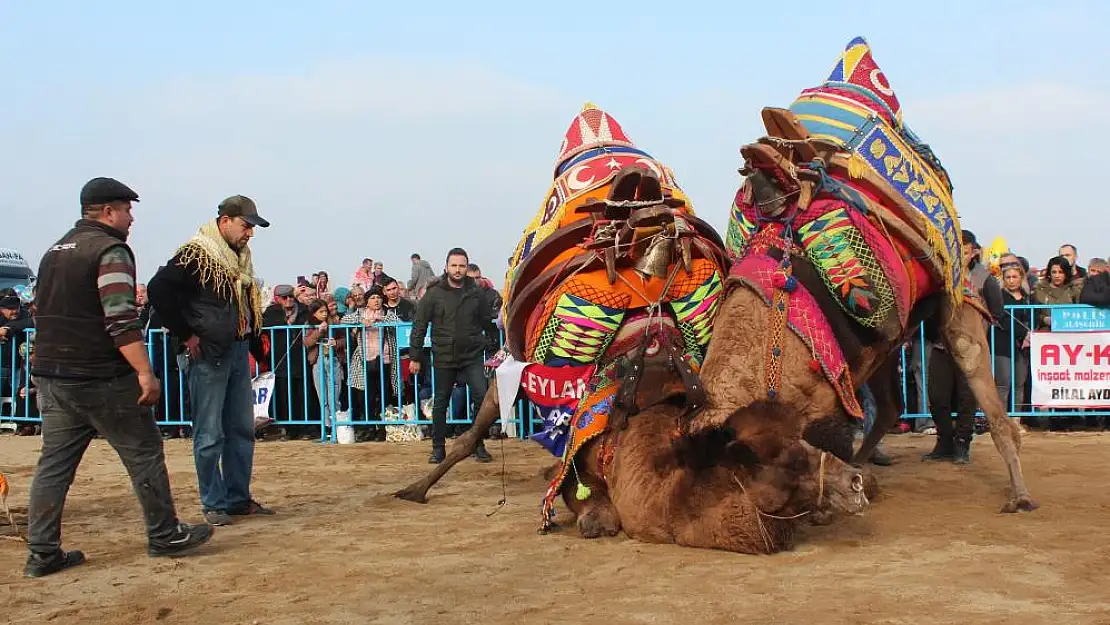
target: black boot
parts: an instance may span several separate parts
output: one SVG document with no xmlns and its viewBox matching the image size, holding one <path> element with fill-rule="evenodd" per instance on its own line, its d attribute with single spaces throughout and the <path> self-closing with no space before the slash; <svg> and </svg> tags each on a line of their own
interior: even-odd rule
<svg viewBox="0 0 1110 625">
<path fill-rule="evenodd" d="M 432 453 L 429 457 L 428 462 L 431 464 L 439 464 L 443 462 L 445 458 L 445 446 L 434 446 L 432 452 Z"/>
<path fill-rule="evenodd" d="M 492 462 L 492 457 L 485 448 L 483 441 L 479 440 L 473 456 L 478 462 L 485 463 Z"/>
<path fill-rule="evenodd" d="M 970 451 L 971 437 L 958 437 L 954 443 L 954 453 L 953 464 L 970 464 Z"/>
<path fill-rule="evenodd" d="M 893 464 L 893 458 L 887 454 L 879 447 L 875 447 L 872 451 L 869 458 L 870 463 L 879 466 L 889 466 Z"/>
<path fill-rule="evenodd" d="M 941 435 L 938 431 L 936 445 L 931 453 L 925 454 L 922 458 L 923 461 L 943 460 L 952 460 L 955 456 L 955 442 L 953 438 Z"/>
</svg>

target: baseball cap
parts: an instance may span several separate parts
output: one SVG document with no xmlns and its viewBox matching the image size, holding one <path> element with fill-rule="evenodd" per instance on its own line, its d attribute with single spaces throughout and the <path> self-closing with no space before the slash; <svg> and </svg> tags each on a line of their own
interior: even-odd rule
<svg viewBox="0 0 1110 625">
<path fill-rule="evenodd" d="M 82 188 L 80 194 L 80 206 L 92 206 L 120 201 L 139 201 L 138 194 L 126 185 L 113 178 L 97 177 L 88 181 Z"/>
<path fill-rule="evenodd" d="M 239 217 L 248 223 L 254 226 L 265 228 L 270 226 L 270 222 L 258 215 L 256 206 L 253 200 L 243 195 L 237 195 L 226 198 L 219 204 L 218 211 L 218 216 Z"/>
<path fill-rule="evenodd" d="M 19 298 L 15 296 L 7 296 L 0 299 L 0 309 L 10 309 L 12 310 L 19 309 L 21 303 Z"/>
</svg>

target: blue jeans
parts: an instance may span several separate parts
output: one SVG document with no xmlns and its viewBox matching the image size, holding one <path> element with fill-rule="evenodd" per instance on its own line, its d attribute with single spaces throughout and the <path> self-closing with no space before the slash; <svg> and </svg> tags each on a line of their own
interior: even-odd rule
<svg viewBox="0 0 1110 625">
<path fill-rule="evenodd" d="M 863 431 L 865 435 L 869 434 L 874 425 L 877 415 L 877 405 L 874 397 L 868 385 L 864 384 L 859 389 L 858 395 L 861 401 L 864 416 Z"/>
<path fill-rule="evenodd" d="M 245 508 L 251 500 L 249 487 L 253 465 L 254 437 L 252 379 L 249 368 L 249 350 L 247 341 L 237 341 L 222 359 L 214 363 L 203 359 L 190 359 L 183 369 L 187 377 L 190 396 L 193 427 L 193 450 L 203 511 Z"/>
<path fill-rule="evenodd" d="M 338 404 L 340 396 L 343 392 L 344 372 L 338 359 L 322 357 L 312 368 L 313 379 L 321 407 L 321 414 L 326 426 L 330 426 L 335 415 L 339 410 Z M 330 380 L 332 389 L 327 388 Z"/>
</svg>

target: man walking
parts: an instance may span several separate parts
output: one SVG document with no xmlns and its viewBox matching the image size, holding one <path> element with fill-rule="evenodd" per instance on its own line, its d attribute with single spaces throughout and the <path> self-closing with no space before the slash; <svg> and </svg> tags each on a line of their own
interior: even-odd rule
<svg viewBox="0 0 1110 625">
<path fill-rule="evenodd" d="M 462 248 L 454 248 L 448 253 L 445 273 L 439 280 L 431 284 L 418 304 L 410 340 L 410 372 L 417 373 L 427 366 L 424 344 L 429 324 L 432 326 L 431 347 L 434 358 L 432 453 L 428 461 L 436 465 L 445 459 L 446 412 L 456 380 L 461 380 L 469 387 L 472 401 L 480 406 L 487 389 L 483 355 L 487 342 L 483 330 L 492 320 L 492 303 L 473 279 L 467 276 L 468 256 Z M 474 456 L 481 462 L 490 462 L 492 459 L 480 439 Z"/>
<path fill-rule="evenodd" d="M 203 513 L 212 525 L 229 525 L 233 516 L 274 514 L 251 498 L 250 490 L 254 445 L 253 397 L 249 355 L 253 346 L 257 359 L 262 359 L 260 335 L 262 320 L 260 293 L 254 278 L 251 252 L 248 243 L 257 227 L 268 227 L 270 223 L 259 216 L 254 201 L 238 194 L 220 202 L 216 218 L 206 223 L 148 283 L 148 296 L 154 308 L 177 343 L 191 398 L 193 429 L 193 449 Z"/>
<path fill-rule="evenodd" d="M 147 356 L 135 298 L 136 270 L 132 251 L 126 242 L 133 219 L 131 210 L 137 194 L 118 180 L 94 177 L 80 192 L 82 219 L 42 257 L 38 275 L 36 351 L 32 371 L 42 417 L 42 451 L 30 492 L 28 542 L 29 554 L 24 573 L 30 577 L 42 577 L 85 562 L 82 552 L 61 550 L 61 520 L 65 498 L 84 453 L 94 435 L 99 434 L 117 451 L 130 477 L 144 513 L 151 556 L 176 555 L 209 541 L 213 529 L 207 525 L 192 526 L 179 522 L 172 497 L 161 438 L 150 407 L 158 401 L 160 389 Z"/>
</svg>

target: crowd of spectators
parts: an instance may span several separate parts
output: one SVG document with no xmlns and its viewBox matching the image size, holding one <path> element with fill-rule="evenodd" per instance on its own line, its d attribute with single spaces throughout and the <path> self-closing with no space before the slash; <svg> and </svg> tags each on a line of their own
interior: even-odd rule
<svg viewBox="0 0 1110 625">
<path fill-rule="evenodd" d="M 281 428 L 274 435 L 284 439 L 319 439 L 321 421 L 335 412 L 355 420 L 396 419 L 404 406 L 430 401 L 431 387 L 426 375 L 417 387 L 408 373 L 406 340 L 390 322 L 412 322 L 418 302 L 440 276 L 419 254 L 412 254 L 408 280 L 403 282 L 386 272 L 384 263 L 365 257 L 350 279 L 338 286 L 324 270 L 264 289 L 265 358 L 252 363 L 261 372 L 272 372 L 275 378 L 273 402 L 277 420 L 306 423 Z M 1029 368 L 1029 331 L 1051 329 L 1051 317 L 1045 311 L 1007 310 L 1008 305 L 1083 303 L 1103 307 L 1110 306 L 1110 266 L 1104 258 L 1092 258 L 1082 267 L 1076 247 L 1066 243 L 1040 269 L 1013 252 L 989 263 L 977 242 L 973 242 L 971 266 L 998 321 L 995 327 L 995 372 L 999 392 L 1006 406 L 1029 412 L 1031 391 Z M 34 387 L 25 374 L 26 364 L 33 354 L 34 302 L 23 300 L 12 291 L 0 292 L 0 418 L 35 416 Z M 137 298 L 151 347 L 152 361 L 163 384 L 164 396 L 156 410 L 159 421 L 176 421 L 188 414 L 188 399 L 179 380 L 176 354 L 168 352 L 159 321 L 146 300 L 145 286 L 138 286 Z M 923 413 L 923 375 L 935 345 L 916 337 L 907 343 L 907 413 Z M 499 344 L 501 298 L 493 284 L 473 263 L 466 272 L 487 292 L 494 308 L 487 338 L 492 350 Z M 1110 420 L 1070 416 L 1024 420 L 1027 426 L 1051 429 L 1110 427 Z M 898 431 L 936 432 L 933 420 L 922 418 L 900 422 Z M 357 429 L 359 440 L 385 440 L 383 427 L 367 426 Z M 453 404 L 456 417 L 466 417 L 465 390 L 460 387 Z M 189 436 L 186 426 L 164 426 L 166 437 Z M 326 372 L 318 365 L 326 354 L 339 365 Z"/>
</svg>

